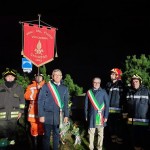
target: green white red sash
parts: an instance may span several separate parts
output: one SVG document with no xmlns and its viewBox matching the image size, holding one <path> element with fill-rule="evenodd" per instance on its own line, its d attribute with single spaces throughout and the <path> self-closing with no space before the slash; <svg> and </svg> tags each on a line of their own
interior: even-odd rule
<svg viewBox="0 0 150 150">
<path fill-rule="evenodd" d="M 64 105 L 65 104 L 63 104 L 57 89 L 55 85 L 51 82 L 49 80 L 48 84 L 47 84 L 51 92 L 55 102 L 60 108 L 61 111 L 62 109 Z"/>
<path fill-rule="evenodd" d="M 61 99 L 57 89 L 55 85 L 50 81 L 49 80 L 48 84 L 47 84 L 50 90 L 52 95 L 55 102 L 60 108 L 60 123 L 59 128 L 62 128 L 63 124 L 63 116 L 62 109 L 64 105 Z"/>
<path fill-rule="evenodd" d="M 90 101 L 93 106 L 95 110 L 98 110 L 98 112 L 96 116 L 96 125 L 103 125 L 103 121 L 102 110 L 104 110 L 104 102 L 100 105 L 96 99 L 92 91 L 93 90 L 88 90 L 87 92 L 88 98 L 89 96 Z"/>
</svg>

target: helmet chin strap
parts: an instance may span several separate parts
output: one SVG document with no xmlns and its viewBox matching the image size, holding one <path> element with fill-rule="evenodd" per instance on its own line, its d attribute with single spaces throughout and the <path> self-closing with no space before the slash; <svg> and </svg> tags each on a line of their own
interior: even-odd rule
<svg viewBox="0 0 150 150">
<path fill-rule="evenodd" d="M 118 79 L 113 79 L 112 81 L 114 84 L 117 80 Z"/>
</svg>

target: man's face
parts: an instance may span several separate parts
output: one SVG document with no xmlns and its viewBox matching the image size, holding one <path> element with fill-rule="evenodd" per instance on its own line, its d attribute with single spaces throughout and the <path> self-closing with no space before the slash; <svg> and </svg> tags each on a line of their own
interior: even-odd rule
<svg viewBox="0 0 150 150">
<path fill-rule="evenodd" d="M 40 83 L 43 79 L 43 77 L 41 76 L 36 76 L 35 80 L 36 78 L 36 82 Z"/>
<path fill-rule="evenodd" d="M 116 80 L 117 76 L 116 77 L 116 73 L 112 72 L 110 76 L 111 80 Z"/>
<path fill-rule="evenodd" d="M 60 82 L 62 78 L 62 73 L 58 71 L 56 72 L 54 72 L 52 76 L 52 77 L 54 81 L 54 82 L 59 83 L 60 83 Z"/>
<path fill-rule="evenodd" d="M 12 75 L 7 75 L 5 78 L 6 81 L 10 82 L 15 80 L 15 77 Z"/>
<path fill-rule="evenodd" d="M 140 81 L 137 79 L 133 79 L 131 85 L 132 83 L 132 87 L 135 89 L 138 89 L 140 86 Z"/>
<path fill-rule="evenodd" d="M 96 90 L 97 89 L 100 87 L 100 80 L 99 79 L 95 79 L 93 82 L 93 86 Z"/>
</svg>

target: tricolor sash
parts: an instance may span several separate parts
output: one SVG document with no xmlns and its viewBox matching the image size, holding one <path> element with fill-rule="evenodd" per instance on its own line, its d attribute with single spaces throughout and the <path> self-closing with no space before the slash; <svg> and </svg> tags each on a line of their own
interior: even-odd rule
<svg viewBox="0 0 150 150">
<path fill-rule="evenodd" d="M 55 102 L 60 108 L 60 126 L 58 127 L 62 128 L 63 120 L 63 118 L 62 109 L 64 105 L 62 101 L 58 91 L 55 85 L 50 81 L 49 81 L 47 85 L 48 85 L 49 88 Z"/>
<path fill-rule="evenodd" d="M 93 90 L 88 90 L 87 94 L 89 98 L 91 103 L 96 111 L 97 109 L 98 111 L 98 113 L 96 115 L 96 125 L 103 125 L 103 121 L 102 110 L 104 110 L 104 102 L 100 105 L 96 99 L 92 91 Z"/>
</svg>

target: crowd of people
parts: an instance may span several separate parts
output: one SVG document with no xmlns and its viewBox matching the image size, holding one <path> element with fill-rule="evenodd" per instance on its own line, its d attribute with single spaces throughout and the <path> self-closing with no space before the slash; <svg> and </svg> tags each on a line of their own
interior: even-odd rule
<svg viewBox="0 0 150 150">
<path fill-rule="evenodd" d="M 122 80 L 122 69 L 114 68 L 110 70 L 110 80 L 105 87 L 101 87 L 101 77 L 94 77 L 92 80 L 92 85 L 86 93 L 84 107 L 85 122 L 87 122 L 88 127 L 87 131 L 89 140 L 89 150 L 102 150 L 104 145 L 104 140 L 108 140 L 113 144 L 122 144 L 126 142 L 129 146 L 129 150 L 148 150 L 149 139 L 150 111 L 150 91 L 142 82 L 142 78 L 137 74 L 133 74 L 130 79 L 130 85 L 126 86 L 125 85 Z M 69 100 L 69 88 L 63 83 L 62 76 L 62 71 L 59 69 L 53 69 L 50 82 L 45 82 L 43 74 L 36 74 L 31 84 L 30 83 L 24 91 L 23 87 L 16 82 L 17 78 L 16 72 L 10 69 L 4 72 L 3 75 L 4 82 L 0 86 L 0 150 L 17 150 L 18 141 L 18 135 L 17 128 L 18 122 L 25 110 L 25 107 L 28 102 L 27 120 L 30 125 L 30 133 L 32 141 L 32 150 L 50 150 L 50 141 L 53 143 L 52 146 L 54 150 L 58 150 L 60 143 L 60 132 L 63 125 L 69 123 L 69 110 L 68 106 Z M 7 145 L 2 139 L 8 140 Z M 97 134 L 97 142 L 95 142 L 96 138 L 95 138 Z M 82 142 L 80 138 L 80 143 Z"/>
</svg>

